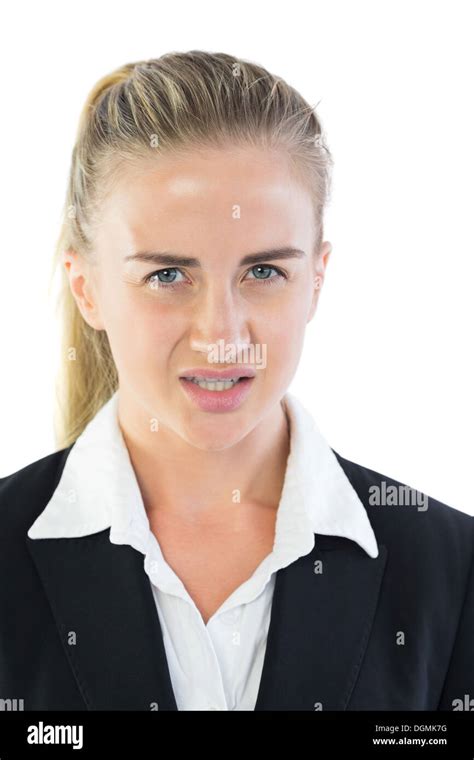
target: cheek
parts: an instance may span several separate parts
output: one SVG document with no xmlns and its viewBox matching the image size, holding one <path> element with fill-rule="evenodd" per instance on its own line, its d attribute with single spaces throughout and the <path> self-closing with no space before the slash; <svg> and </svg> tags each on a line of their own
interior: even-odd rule
<svg viewBox="0 0 474 760">
<path fill-rule="evenodd" d="M 175 312 L 171 315 L 169 309 L 147 299 L 139 299 L 125 292 L 122 297 L 108 303 L 105 316 L 106 328 L 113 356 L 119 371 L 136 374 L 166 362 L 168 354 L 179 339 L 183 326 Z"/>
<path fill-rule="evenodd" d="M 262 328 L 264 333 L 275 342 L 281 342 L 280 349 L 284 351 L 285 347 L 282 342 L 288 338 L 294 339 L 302 332 L 304 333 L 309 305 L 308 296 L 304 293 L 296 293 L 296 291 L 285 298 L 281 298 L 275 302 L 271 312 L 266 312 L 262 317 Z"/>
<path fill-rule="evenodd" d="M 267 313 L 265 321 L 258 325 L 256 339 L 265 344 L 266 359 L 267 367 L 271 372 L 271 376 L 275 379 L 279 376 L 286 381 L 289 375 L 291 377 L 298 364 L 304 341 L 308 304 L 305 298 L 300 298 L 296 300 L 292 299 L 287 302 L 281 301 L 273 317 Z"/>
</svg>

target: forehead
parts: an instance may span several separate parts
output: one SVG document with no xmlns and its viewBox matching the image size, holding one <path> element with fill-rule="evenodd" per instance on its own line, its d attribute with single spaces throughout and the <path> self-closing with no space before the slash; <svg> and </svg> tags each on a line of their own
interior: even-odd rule
<svg viewBox="0 0 474 760">
<path fill-rule="evenodd" d="M 272 231 L 276 235 L 278 244 L 309 245 L 313 232 L 313 203 L 309 191 L 291 170 L 288 158 L 283 151 L 276 152 L 252 147 L 232 147 L 230 148 L 193 150 L 179 155 L 162 155 L 122 169 L 102 207 L 101 226 L 104 234 L 119 237 L 130 246 L 154 244 L 158 241 L 164 244 L 196 245 L 196 237 L 209 243 L 213 237 L 235 240 L 237 245 L 248 235 L 259 236 L 263 245 L 269 244 Z"/>
</svg>

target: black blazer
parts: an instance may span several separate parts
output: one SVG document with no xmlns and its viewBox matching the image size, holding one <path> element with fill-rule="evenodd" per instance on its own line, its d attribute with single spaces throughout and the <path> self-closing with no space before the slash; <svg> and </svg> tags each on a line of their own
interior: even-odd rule
<svg viewBox="0 0 474 760">
<path fill-rule="evenodd" d="M 397 482 L 334 454 L 366 507 L 379 547 L 379 556 L 373 560 L 353 540 L 316 534 L 314 551 L 277 572 L 268 639 L 256 710 L 440 710 L 469 709 L 469 699 L 474 699 L 474 595 L 473 556 L 474 518 L 430 498 L 426 512 L 411 506 L 370 506 L 369 488 L 384 481 L 395 486 Z M 11 709 L 22 698 L 24 710 L 176 710 L 158 615 L 141 554 L 130 546 L 110 544 L 108 529 L 87 537 L 31 540 L 26 532 L 47 504 L 59 480 L 71 446 L 43 458 L 0 480 L 0 709 Z M 315 573 L 315 561 L 322 560 L 322 573 Z"/>
</svg>

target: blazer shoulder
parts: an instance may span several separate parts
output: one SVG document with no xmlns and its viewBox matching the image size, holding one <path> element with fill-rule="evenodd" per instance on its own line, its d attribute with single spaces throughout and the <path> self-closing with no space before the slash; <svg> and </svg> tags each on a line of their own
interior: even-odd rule
<svg viewBox="0 0 474 760">
<path fill-rule="evenodd" d="M 431 556 L 433 562 L 441 556 L 449 556 L 453 563 L 460 562 L 464 568 L 472 557 L 474 550 L 474 516 L 442 502 L 400 481 L 343 457 L 333 449 L 334 453 L 365 508 L 378 540 L 390 547 L 398 547 L 398 551 L 419 560 L 421 548 L 424 558 Z"/>
<path fill-rule="evenodd" d="M 14 532 L 19 531 L 23 533 L 27 530 L 48 503 L 56 488 L 68 456 L 74 444 L 49 454 L 23 467 L 11 474 L 0 478 L 0 533 L 7 542 Z"/>
<path fill-rule="evenodd" d="M 415 511 L 426 511 L 430 510 L 440 519 L 445 519 L 464 527 L 474 526 L 474 516 L 438 500 L 433 497 L 389 476 L 342 457 L 338 452 L 333 449 L 335 455 L 352 485 L 366 508 L 370 509 L 371 506 L 380 507 L 385 500 L 385 506 L 413 506 Z"/>
</svg>

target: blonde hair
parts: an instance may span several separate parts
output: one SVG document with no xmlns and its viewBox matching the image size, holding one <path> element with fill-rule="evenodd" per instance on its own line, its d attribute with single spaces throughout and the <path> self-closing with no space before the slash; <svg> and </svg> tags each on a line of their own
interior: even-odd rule
<svg viewBox="0 0 474 760">
<path fill-rule="evenodd" d="M 63 448 L 72 444 L 103 405 L 118 388 L 118 375 L 106 332 L 94 329 L 84 320 L 72 295 L 67 274 L 62 262 L 62 252 L 73 249 L 86 257 L 92 253 L 94 233 L 100 214 L 101 204 L 121 168 L 143 159 L 153 159 L 159 153 L 178 153 L 192 148 L 221 147 L 238 144 L 286 151 L 292 169 L 306 183 L 314 201 L 314 219 L 317 238 L 315 251 L 319 251 L 323 234 L 323 211 L 330 193 L 332 158 L 324 139 L 320 123 L 312 106 L 291 86 L 259 65 L 226 54 L 195 50 L 186 52 L 172 52 L 155 59 L 126 64 L 100 79 L 91 90 L 81 111 L 71 162 L 62 223 L 53 261 L 53 276 L 60 267 L 60 287 L 57 306 L 62 327 L 62 349 L 56 386 L 55 433 L 57 447 Z"/>
</svg>

